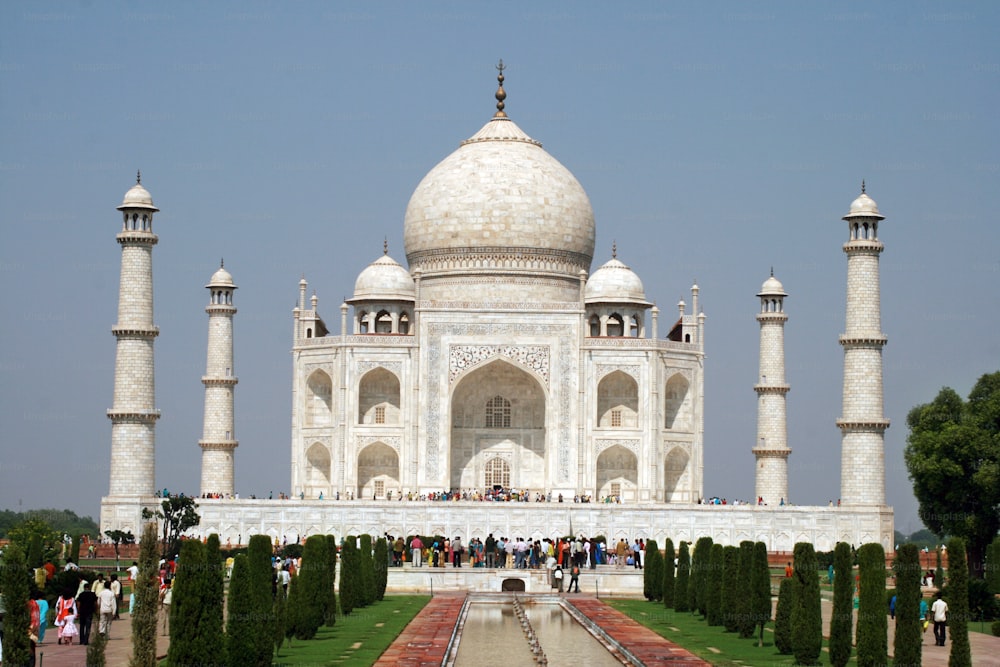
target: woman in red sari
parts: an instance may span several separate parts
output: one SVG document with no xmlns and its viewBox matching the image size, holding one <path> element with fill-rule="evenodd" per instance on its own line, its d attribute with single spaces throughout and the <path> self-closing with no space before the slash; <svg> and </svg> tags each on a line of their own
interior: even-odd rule
<svg viewBox="0 0 1000 667">
<path fill-rule="evenodd" d="M 77 614 L 77 609 L 75 599 L 70 591 L 64 591 L 57 600 L 56 605 L 56 617 L 55 624 L 58 628 L 58 639 L 57 643 L 61 644 L 65 643 L 72 644 L 73 638 L 80 635 L 75 622 Z"/>
</svg>

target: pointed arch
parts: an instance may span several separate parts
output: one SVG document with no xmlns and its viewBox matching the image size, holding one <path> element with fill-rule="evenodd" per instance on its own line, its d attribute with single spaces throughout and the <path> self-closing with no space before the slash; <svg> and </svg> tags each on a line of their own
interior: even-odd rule
<svg viewBox="0 0 1000 667">
<path fill-rule="evenodd" d="M 332 422 L 332 403 L 333 387 L 331 377 L 323 370 L 316 370 L 307 378 L 307 383 L 304 410 L 304 421 L 306 427 L 316 427 L 329 426 Z"/>
<path fill-rule="evenodd" d="M 621 337 L 625 335 L 624 319 L 619 313 L 614 313 L 609 315 L 607 321 L 607 337 Z"/>
<path fill-rule="evenodd" d="M 638 461 L 636 455 L 628 449 L 618 444 L 605 450 L 598 456 L 596 470 L 596 485 L 599 497 L 617 496 L 622 500 L 635 500 L 636 491 L 638 484 Z"/>
<path fill-rule="evenodd" d="M 399 424 L 401 420 L 400 401 L 400 382 L 398 377 L 390 371 L 382 367 L 378 367 L 365 374 L 361 379 L 358 386 L 359 424 Z"/>
<path fill-rule="evenodd" d="M 589 319 L 589 337 L 601 337 L 601 324 L 600 317 L 594 313 Z"/>
<path fill-rule="evenodd" d="M 683 500 L 680 492 L 684 487 L 683 481 L 687 479 L 687 475 L 690 458 L 689 454 L 682 448 L 674 446 L 666 456 L 664 462 L 664 502 L 678 502 Z"/>
<path fill-rule="evenodd" d="M 400 491 L 399 472 L 399 460 L 398 453 L 391 447 L 381 442 L 376 442 L 366 446 L 359 452 L 357 464 L 358 474 L 358 485 L 357 498 L 362 499 L 378 499 L 385 498 L 389 490 L 396 492 Z"/>
<path fill-rule="evenodd" d="M 691 431 L 692 401 L 689 382 L 681 373 L 676 373 L 667 380 L 664 394 L 665 400 L 665 428 L 680 431 Z"/>
<path fill-rule="evenodd" d="M 321 443 L 317 442 L 309 447 L 306 453 L 306 466 L 304 484 L 304 492 L 307 498 L 317 498 L 321 492 L 329 495 L 330 486 L 331 458 L 329 449 Z"/>
<path fill-rule="evenodd" d="M 638 383 L 632 376 L 622 371 L 618 370 L 610 373 L 599 381 L 597 391 L 597 425 L 601 428 L 638 428 Z"/>
<path fill-rule="evenodd" d="M 381 334 L 388 334 L 392 333 L 392 315 L 386 310 L 381 310 L 375 315 L 374 333 Z"/>
</svg>

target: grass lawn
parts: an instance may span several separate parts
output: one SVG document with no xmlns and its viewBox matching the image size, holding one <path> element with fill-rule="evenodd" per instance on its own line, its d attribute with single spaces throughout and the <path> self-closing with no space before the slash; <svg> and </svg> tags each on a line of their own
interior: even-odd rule
<svg viewBox="0 0 1000 667">
<path fill-rule="evenodd" d="M 430 596 L 387 596 L 380 602 L 376 602 L 368 607 L 356 609 L 348 616 L 337 616 L 336 623 L 332 628 L 321 628 L 315 638 L 307 641 L 293 640 L 290 647 L 287 641 L 272 663 L 279 666 L 308 665 L 314 667 L 332 665 L 371 666 L 412 619 L 430 600 Z"/>
<path fill-rule="evenodd" d="M 666 609 L 662 604 L 642 600 L 604 599 L 608 604 L 664 637 L 714 665 L 721 667 L 745 667 L 749 665 L 762 665 L 775 666 L 795 664 L 794 655 L 780 655 L 774 646 L 773 633 L 765 628 L 764 647 L 757 647 L 757 639 L 742 639 L 735 633 L 726 633 L 722 627 L 709 627 L 700 615 Z M 830 663 L 824 639 L 824 650 L 819 659 L 825 664 Z M 853 656 L 849 664 L 857 664 Z M 766 627 L 773 630 L 773 622 Z"/>
</svg>

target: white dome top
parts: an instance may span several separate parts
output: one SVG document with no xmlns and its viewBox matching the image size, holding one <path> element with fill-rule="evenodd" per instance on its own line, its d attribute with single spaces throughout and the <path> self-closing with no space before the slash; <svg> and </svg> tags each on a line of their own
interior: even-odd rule
<svg viewBox="0 0 1000 667">
<path fill-rule="evenodd" d="M 415 283 L 407 270 L 386 254 L 385 253 L 361 272 L 356 280 L 354 294 L 352 301 L 369 300 L 394 301 L 401 300 L 414 301 L 416 296 Z"/>
<path fill-rule="evenodd" d="M 585 287 L 585 303 L 616 303 L 627 302 L 648 305 L 645 299 L 644 289 L 641 280 L 631 269 L 616 258 L 612 258 L 592 274 Z"/>
<path fill-rule="evenodd" d="M 782 283 L 774 277 L 772 272 L 772 274 L 762 285 L 760 293 L 757 296 L 761 297 L 766 296 L 787 296 L 787 294 L 784 290 Z"/>
<path fill-rule="evenodd" d="M 456 266 L 475 267 L 474 272 L 544 272 L 577 279 L 580 270 L 589 271 L 594 249 L 595 227 L 593 212 L 584 189 L 571 173 L 507 117 L 498 115 L 436 166 L 418 184 L 408 204 L 404 224 L 404 246 L 411 271 L 419 268 L 425 276 L 453 270 Z"/>
<path fill-rule="evenodd" d="M 117 210 L 130 209 L 136 208 L 141 209 L 148 209 L 154 211 L 160 211 L 154 205 L 150 194 L 141 184 L 140 179 L 137 175 L 137 182 L 126 192 L 121 205 L 117 207 Z"/>
<path fill-rule="evenodd" d="M 874 217 L 880 219 L 884 219 L 878 209 L 876 202 L 865 193 L 863 189 L 861 194 L 851 203 L 849 213 L 842 219 L 847 220 L 854 217 Z"/>
<path fill-rule="evenodd" d="M 209 288 L 214 287 L 226 287 L 236 289 L 232 276 L 221 264 L 220 267 L 212 276 L 209 283 L 205 286 Z"/>
</svg>

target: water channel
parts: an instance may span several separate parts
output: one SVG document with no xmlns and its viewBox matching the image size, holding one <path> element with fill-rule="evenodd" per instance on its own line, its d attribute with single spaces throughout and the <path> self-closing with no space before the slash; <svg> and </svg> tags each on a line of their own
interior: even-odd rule
<svg viewBox="0 0 1000 667">
<path fill-rule="evenodd" d="M 621 656 L 614 654 L 561 604 L 558 596 L 526 596 L 522 594 L 472 598 L 467 603 L 456 637 L 458 647 L 453 664 L 458 667 L 480 667 L 491 664 L 524 665 L 546 664 L 553 667 L 586 665 L 590 667 L 618 667 L 627 663 Z"/>
</svg>

